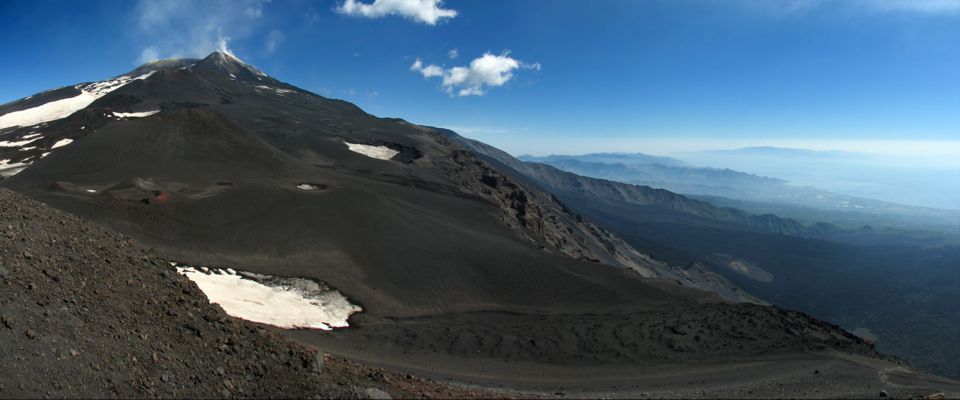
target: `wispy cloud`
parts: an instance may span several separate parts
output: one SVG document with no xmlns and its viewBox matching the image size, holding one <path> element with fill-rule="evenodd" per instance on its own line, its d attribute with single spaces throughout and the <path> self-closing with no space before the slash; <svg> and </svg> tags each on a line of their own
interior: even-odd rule
<svg viewBox="0 0 960 400">
<path fill-rule="evenodd" d="M 960 13 L 960 0 L 863 0 L 868 6 L 883 11 L 899 11 L 928 13 L 932 14 L 951 13 Z"/>
<path fill-rule="evenodd" d="M 443 9 L 441 0 L 375 0 L 371 3 L 365 3 L 359 0 L 347 0 L 335 9 L 339 12 L 346 15 L 370 18 L 380 18 L 393 15 L 401 16 L 430 25 L 434 25 L 439 21 L 457 16 L 458 12 L 452 9 Z"/>
<path fill-rule="evenodd" d="M 267 0 L 206 0 L 202 1 L 184 0 L 139 0 L 135 8 L 137 34 L 142 37 L 145 44 L 140 55 L 140 61 L 145 62 L 164 57 L 200 57 L 218 49 L 220 44 L 225 44 L 228 38 L 241 38 L 253 34 L 263 14 L 263 6 Z"/>
<path fill-rule="evenodd" d="M 831 8 L 843 9 L 858 12 L 917 13 L 930 15 L 945 14 L 955 14 L 960 13 L 960 0 L 778 0 L 758 1 L 744 0 L 739 3 L 744 7 L 761 11 L 787 15 L 797 15 L 820 9 Z"/>
<path fill-rule="evenodd" d="M 538 63 L 527 63 L 511 58 L 508 51 L 500 55 L 495 55 L 488 52 L 478 58 L 472 60 L 468 66 L 459 66 L 446 69 L 436 64 L 426 65 L 419 58 L 411 65 L 410 70 L 422 74 L 424 78 L 442 77 L 442 84 L 448 94 L 460 96 L 483 96 L 490 88 L 502 86 L 514 78 L 514 72 L 520 69 L 526 69 L 539 71 L 542 66 Z"/>
<path fill-rule="evenodd" d="M 309 23 L 315 23 L 319 21 L 320 21 L 321 17 L 319 13 L 313 7 L 309 7 L 307 10 L 306 14 L 304 15 L 306 19 Z"/>
<path fill-rule="evenodd" d="M 459 53 L 458 49 L 452 49 L 447 52 L 448 59 L 456 59 L 459 57 Z"/>
<path fill-rule="evenodd" d="M 267 34 L 265 44 L 265 48 L 268 54 L 272 54 L 277 48 L 281 44 L 285 37 L 282 31 L 277 30 L 273 30 Z"/>
</svg>

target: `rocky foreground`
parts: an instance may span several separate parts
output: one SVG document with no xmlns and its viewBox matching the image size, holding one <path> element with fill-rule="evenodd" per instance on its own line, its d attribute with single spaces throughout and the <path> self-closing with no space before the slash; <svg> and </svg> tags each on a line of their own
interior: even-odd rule
<svg viewBox="0 0 960 400">
<path fill-rule="evenodd" d="M 491 390 L 441 382 L 363 365 L 298 344 L 270 329 L 227 316 L 218 305 L 211 305 L 193 282 L 175 272 L 163 258 L 133 240 L 0 187 L 0 398 L 217 398 L 224 397 L 321 398 L 422 398 L 563 397 L 574 396 L 606 398 L 619 397 L 914 397 L 943 398 L 959 394 L 957 383 L 922 375 L 871 356 L 853 364 L 834 357 L 777 358 L 737 364 L 730 367 L 688 366 L 678 371 L 657 368 L 635 375 L 630 371 L 608 370 L 610 380 L 623 373 L 631 384 L 609 390 L 595 384 L 597 371 L 580 370 L 576 380 L 549 383 L 551 387 L 568 386 L 569 392 L 530 387 L 520 391 Z M 521 377 L 524 366 L 511 364 L 503 374 Z M 385 353 L 378 359 L 366 358 L 370 363 L 389 364 L 390 356 Z M 569 386 L 581 380 L 588 386 L 578 389 Z M 441 368 L 442 362 L 426 370 Z"/>
<path fill-rule="evenodd" d="M 346 361 L 290 342 L 267 329 L 226 316 L 219 306 L 211 305 L 193 283 L 178 274 L 158 255 L 127 238 L 4 189 L 0 189 L 0 382 L 0 398 L 47 397 L 190 397 L 376 398 L 397 397 L 502 397 L 502 393 L 458 388 L 403 374 L 396 374 Z"/>
</svg>

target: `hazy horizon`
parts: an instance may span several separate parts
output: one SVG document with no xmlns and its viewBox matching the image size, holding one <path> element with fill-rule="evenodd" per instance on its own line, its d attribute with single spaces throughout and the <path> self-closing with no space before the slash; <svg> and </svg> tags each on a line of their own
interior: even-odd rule
<svg viewBox="0 0 960 400">
<path fill-rule="evenodd" d="M 792 186 L 810 186 L 838 193 L 908 205 L 956 210 L 960 210 L 960 157 L 948 149 L 937 154 L 930 153 L 896 154 L 871 153 L 861 150 L 880 149 L 891 149 L 890 144 L 876 147 L 863 146 L 844 149 L 833 148 L 829 150 L 793 147 L 778 147 L 765 143 L 761 146 L 750 146 L 731 148 L 705 148 L 698 151 L 659 152 L 651 151 L 634 151 L 626 147 L 605 150 L 539 154 L 529 153 L 510 153 L 515 156 L 528 155 L 534 156 L 563 155 L 575 156 L 599 153 L 636 153 L 673 158 L 686 163 L 693 167 L 726 168 L 742 172 L 786 180 Z M 960 147 L 960 142 L 945 144 Z M 936 143 L 925 143 L 927 147 Z"/>
</svg>

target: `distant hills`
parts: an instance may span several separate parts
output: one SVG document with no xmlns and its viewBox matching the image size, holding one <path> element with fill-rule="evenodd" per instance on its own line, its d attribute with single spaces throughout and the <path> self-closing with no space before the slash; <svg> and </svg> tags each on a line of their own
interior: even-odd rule
<svg viewBox="0 0 960 400">
<path fill-rule="evenodd" d="M 570 172 L 591 177 L 664 189 L 698 198 L 725 207 L 733 207 L 760 214 L 770 213 L 811 224 L 824 221 L 850 228 L 860 228 L 864 226 L 917 230 L 929 230 L 956 235 L 960 229 L 960 211 L 913 206 L 836 193 L 809 186 L 796 186 L 783 179 L 756 175 L 730 169 L 696 167 L 673 158 L 652 156 L 639 153 L 602 153 L 579 155 L 553 155 L 544 157 L 520 156 L 521 160 L 546 164 Z M 746 148 L 741 152 L 774 155 L 804 154 L 813 157 L 829 157 L 836 152 L 813 152 L 805 150 L 768 148 Z"/>
<path fill-rule="evenodd" d="M 659 156 L 649 155 L 641 153 L 592 153 L 588 154 L 574 156 L 566 155 L 551 155 L 543 157 L 537 157 L 530 155 L 521 155 L 516 158 L 526 161 L 530 161 L 546 163 L 574 160 L 585 162 L 589 162 L 609 164 L 621 164 L 629 166 L 640 165 L 658 165 L 674 167 L 682 167 L 689 166 L 688 164 L 675 158 Z"/>
<path fill-rule="evenodd" d="M 943 209 L 960 210 L 960 157 L 949 152 L 939 155 L 933 153 L 921 156 L 878 154 L 864 152 L 828 151 L 770 147 L 750 147 L 738 149 L 705 151 L 673 154 L 677 158 L 692 165 L 724 168 L 783 179 L 795 186 L 810 186 L 834 193 L 840 193 L 861 198 L 874 199 L 892 203 Z"/>
<path fill-rule="evenodd" d="M 107 81 L 80 83 L 0 106 L 0 163 L 5 165 L 0 185 L 112 229 L 153 248 L 164 259 L 194 266 L 226 267 L 255 274 L 313 280 L 338 291 L 364 310 L 350 316 L 350 328 L 332 332 L 284 331 L 296 340 L 353 358 L 401 369 L 421 369 L 449 377 L 491 375 L 490 379 L 514 382 L 518 375 L 534 370 L 536 381 L 570 382 L 571 373 L 542 374 L 550 368 L 570 366 L 608 380 L 610 371 L 626 371 L 630 382 L 664 365 L 767 361 L 819 353 L 834 363 L 833 351 L 879 358 L 866 342 L 838 327 L 872 332 L 882 351 L 905 357 L 930 371 L 959 377 L 956 317 L 959 248 L 925 236 L 893 235 L 882 229 L 849 228 L 736 209 L 662 189 L 615 180 L 652 181 L 741 196 L 788 188 L 782 180 L 728 170 L 704 169 L 666 158 L 626 154 L 601 154 L 578 160 L 546 160 L 606 177 L 581 176 L 544 163 L 521 161 L 498 149 L 444 129 L 415 125 L 401 119 L 376 117 L 347 102 L 323 97 L 273 78 L 229 54 L 217 52 L 202 59 L 151 63 Z M 19 238 L 2 235 L 12 246 L 2 264 L 18 269 L 27 257 Z M 42 241 L 70 258 L 73 251 L 48 238 Z M 774 362 L 763 368 L 781 374 L 793 364 Z M 827 320 L 829 324 L 777 307 L 788 307 Z M 31 282 L 51 282 L 50 273 Z"/>
<path fill-rule="evenodd" d="M 954 234 L 865 226 L 857 228 L 837 226 L 838 216 L 854 221 L 874 220 L 884 222 L 909 221 L 909 216 L 822 209 L 765 202 L 751 202 L 720 197 L 696 196 L 700 200 L 661 189 L 580 175 L 547 164 L 519 161 L 480 142 L 464 140 L 464 145 L 526 176 L 549 190 L 570 208 L 616 233 L 633 246 L 669 263 L 700 265 L 723 276 L 748 292 L 774 304 L 796 308 L 860 332 L 868 332 L 881 350 L 906 358 L 916 365 L 954 377 L 960 376 L 960 367 L 955 361 L 960 351 L 956 338 L 960 333 L 960 326 L 954 304 L 958 301 L 960 247 Z M 723 202 L 792 211 L 816 216 L 815 222 L 801 223 L 780 213 L 755 213 L 727 207 Z M 731 172 L 731 176 L 745 178 L 747 174 Z M 635 170 L 620 164 L 621 171 Z"/>
</svg>

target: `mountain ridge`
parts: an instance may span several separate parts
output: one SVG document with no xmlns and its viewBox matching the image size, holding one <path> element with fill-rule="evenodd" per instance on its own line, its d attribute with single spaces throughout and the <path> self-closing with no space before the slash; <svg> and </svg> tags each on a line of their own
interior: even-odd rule
<svg viewBox="0 0 960 400">
<path fill-rule="evenodd" d="M 645 277 L 668 277 L 682 281 L 689 285 L 715 291 L 730 299 L 740 301 L 753 299 L 718 276 L 696 267 L 679 268 L 652 259 L 631 247 L 615 236 L 583 219 L 569 214 L 557 200 L 529 187 L 518 186 L 511 177 L 497 174 L 493 168 L 478 170 L 470 154 L 453 152 L 453 164 L 446 161 L 434 163 L 447 175 L 455 177 L 468 173 L 458 179 L 459 190 L 479 195 L 498 205 L 504 214 L 501 219 L 522 238 L 540 247 L 577 259 L 620 266 L 632 270 Z M 369 115 L 349 103 L 326 99 L 275 80 L 266 76 L 234 57 L 216 51 L 204 59 L 191 64 L 184 62 L 167 62 L 158 66 L 150 64 L 133 70 L 153 75 L 142 82 L 127 83 L 115 93 L 110 93 L 92 103 L 90 107 L 102 107 L 108 110 L 106 116 L 118 111 L 135 112 L 147 109 L 160 109 L 161 115 L 180 109 L 198 107 L 204 104 L 217 104 L 230 105 L 239 99 L 221 89 L 193 97 L 201 102 L 185 103 L 175 101 L 183 92 L 157 88 L 168 87 L 170 81 L 197 87 L 208 86 L 228 76 L 228 84 L 248 88 L 283 99 L 301 93 L 332 105 L 337 113 Z M 413 143 L 393 143 L 379 139 L 363 139 L 358 142 L 392 146 L 400 150 L 413 147 Z M 27 161 L 48 149 L 40 148 L 17 154 L 19 162 Z M 385 124 L 396 124 L 416 130 L 421 129 L 402 120 L 380 119 Z M 75 121 L 78 117 L 51 122 L 56 125 L 72 121 L 67 130 L 73 130 L 82 123 Z M 193 71 L 214 80 L 200 80 L 187 73 Z M 138 93 L 151 93 L 152 100 L 144 101 Z M 537 202 L 527 202 L 527 196 L 536 196 Z M 72 134 L 70 140 L 78 140 L 82 135 Z M 280 147 L 281 151 L 297 151 L 291 148 Z M 437 181 L 439 177 L 431 177 L 428 181 Z M 265 137 L 266 142 L 272 144 L 270 137 Z M 93 128 L 97 129 L 98 123 L 93 121 Z"/>
<path fill-rule="evenodd" d="M 783 357 L 815 351 L 821 363 L 843 354 L 884 362 L 865 342 L 836 326 L 781 308 L 722 300 L 753 300 L 720 274 L 697 265 L 674 266 L 641 253 L 605 227 L 576 212 L 524 174 L 507 167 L 520 161 L 490 157 L 452 131 L 415 125 L 397 119 L 376 117 L 347 102 L 329 99 L 259 75 L 248 81 L 236 74 L 241 67 L 220 55 L 213 58 L 213 68 L 166 68 L 110 86 L 111 90 L 70 116 L 36 125 L 0 129 L 0 139 L 14 143 L 39 133 L 38 149 L 0 148 L 0 159 L 31 163 L 1 185 L 140 240 L 170 260 L 190 265 L 233 268 L 254 273 L 318 280 L 343 293 L 365 310 L 350 317 L 350 328 L 332 333 L 309 331 L 283 332 L 298 340 L 371 357 L 370 348 L 389 366 L 412 368 L 409 353 L 446 360 L 437 369 L 467 377 L 477 373 L 471 357 L 505 367 L 515 360 L 542 365 L 635 366 L 644 360 L 690 365 L 739 357 Z M 677 195 L 662 190 L 653 194 L 670 198 Z M 695 207 L 702 202 L 685 199 L 684 206 Z"/>
<path fill-rule="evenodd" d="M 899 229 L 927 230 L 956 235 L 960 222 L 949 223 L 950 219 L 960 218 L 960 213 L 949 210 L 912 206 L 834 193 L 814 188 L 789 185 L 787 181 L 744 173 L 728 169 L 693 167 L 669 167 L 653 165 L 608 163 L 593 161 L 589 155 L 581 156 L 557 156 L 541 158 L 529 158 L 525 160 L 547 164 L 568 172 L 625 183 L 659 188 L 686 195 L 721 198 L 723 204 L 737 204 L 743 207 L 736 207 L 755 214 L 764 214 L 771 210 L 790 213 L 789 218 L 801 220 L 804 225 L 810 226 L 825 221 L 816 219 L 818 214 L 847 212 L 843 219 L 845 229 L 859 229 L 866 225 Z M 764 203 L 768 206 L 757 205 L 753 203 Z M 805 207 L 811 211 L 802 212 Z"/>
</svg>

